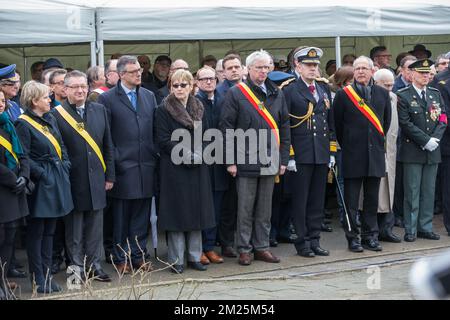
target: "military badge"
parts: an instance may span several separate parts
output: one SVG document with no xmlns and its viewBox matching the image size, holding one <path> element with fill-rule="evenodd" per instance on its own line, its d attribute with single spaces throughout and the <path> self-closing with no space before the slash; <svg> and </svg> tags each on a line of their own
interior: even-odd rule
<svg viewBox="0 0 450 320">
<path fill-rule="evenodd" d="M 411 107 L 418 107 L 418 104 L 416 100 L 413 100 L 411 103 Z"/>
<path fill-rule="evenodd" d="M 440 104 L 432 103 L 429 109 L 430 114 L 430 118 L 434 121 L 436 121 L 439 117 L 441 113 L 441 109 L 439 105 Z"/>
<path fill-rule="evenodd" d="M 47 135 L 50 133 L 48 128 L 49 127 L 45 126 L 40 127 L 42 128 L 42 132 Z"/>
<path fill-rule="evenodd" d="M 326 94 L 324 97 L 324 101 L 326 108 L 326 109 L 330 109 L 330 101 L 327 96 Z"/>
</svg>

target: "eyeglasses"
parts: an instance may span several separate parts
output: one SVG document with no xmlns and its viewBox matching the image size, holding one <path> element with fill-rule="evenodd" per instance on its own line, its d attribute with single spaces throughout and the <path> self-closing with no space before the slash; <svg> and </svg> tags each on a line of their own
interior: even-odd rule
<svg viewBox="0 0 450 320">
<path fill-rule="evenodd" d="M 449 65 L 449 61 L 444 61 L 439 63 L 437 64 L 439 65 Z"/>
<path fill-rule="evenodd" d="M 198 81 L 208 82 L 208 81 L 212 82 L 216 80 L 216 78 L 212 77 L 207 77 L 205 78 L 199 78 Z"/>
<path fill-rule="evenodd" d="M 377 55 L 376 57 L 381 57 L 390 58 L 393 56 L 390 54 L 379 54 L 381 55 Z"/>
<path fill-rule="evenodd" d="M 167 63 L 156 62 L 155 65 L 158 65 L 164 67 L 170 67 L 170 65 L 171 64 Z"/>
<path fill-rule="evenodd" d="M 127 71 L 123 71 L 126 73 L 135 74 L 133 75 L 142 74 L 143 70 L 143 68 L 139 68 L 139 69 Z"/>
<path fill-rule="evenodd" d="M 180 87 L 183 88 L 185 88 L 190 84 L 186 83 L 182 83 L 180 84 L 172 84 L 172 87 L 176 89 Z"/>
<path fill-rule="evenodd" d="M 259 71 L 265 70 L 269 70 L 270 68 L 270 66 L 254 66 L 252 67 Z"/>
<path fill-rule="evenodd" d="M 73 85 L 71 86 L 67 86 L 67 87 L 72 89 L 75 90 L 79 89 L 83 90 L 87 90 L 88 88 L 88 86 L 86 85 Z"/>
<path fill-rule="evenodd" d="M 64 85 L 64 81 L 60 81 L 58 82 L 54 82 L 51 84 L 63 86 Z"/>
</svg>

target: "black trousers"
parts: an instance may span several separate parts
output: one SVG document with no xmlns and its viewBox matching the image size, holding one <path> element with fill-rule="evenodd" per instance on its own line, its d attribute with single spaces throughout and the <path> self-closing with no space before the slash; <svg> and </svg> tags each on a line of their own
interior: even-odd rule
<svg viewBox="0 0 450 320">
<path fill-rule="evenodd" d="M 29 218 L 27 221 L 27 238 L 26 243 L 29 268 L 31 279 L 36 281 L 36 284 L 40 286 L 45 283 L 45 279 L 48 279 L 51 275 L 53 241 L 53 239 L 56 227 L 56 218 Z"/>
<path fill-rule="evenodd" d="M 103 213 L 103 243 L 105 256 L 105 260 L 109 262 L 110 260 L 111 262 L 111 255 L 113 255 L 113 215 L 111 203 L 113 198 L 107 197 L 107 205 L 104 210 Z"/>
<path fill-rule="evenodd" d="M 391 233 L 395 223 L 395 217 L 393 212 L 388 212 L 390 213 L 378 213 L 377 220 L 378 222 L 379 234 L 384 236 Z"/>
<path fill-rule="evenodd" d="M 113 224 L 114 262 L 117 264 L 125 263 L 128 259 L 123 250 L 126 252 L 131 251 L 131 259 L 133 264 L 141 264 L 147 252 L 146 247 L 150 229 L 151 198 L 128 200 L 114 198 L 111 202 L 111 208 L 113 215 Z"/>
<path fill-rule="evenodd" d="M 290 224 L 291 213 L 289 209 L 290 200 L 286 199 L 283 195 L 284 183 L 285 175 L 291 173 L 287 173 L 280 177 L 280 182 L 274 184 L 274 189 L 272 199 L 272 210 L 271 223 L 270 238 L 275 240 L 281 238 L 290 238 L 291 233 L 289 228 Z"/>
<path fill-rule="evenodd" d="M 404 198 L 403 177 L 403 167 L 402 163 L 397 161 L 396 163 L 395 180 L 394 200 L 393 207 L 393 211 L 395 218 L 402 220 L 403 220 L 403 204 Z"/>
<path fill-rule="evenodd" d="M 309 247 L 315 247 L 319 246 L 321 224 L 323 220 L 324 214 L 325 197 L 324 196 L 326 190 L 327 172 L 328 168 L 326 164 L 297 164 L 297 172 L 292 174 L 291 179 L 293 193 L 291 203 L 291 215 L 296 232 L 298 237 L 295 243 L 296 250 L 300 250 Z"/>
<path fill-rule="evenodd" d="M 443 216 L 444 225 L 448 233 L 450 233 L 450 156 L 442 156 L 442 162 L 440 163 L 441 177 L 440 181 L 441 183 L 441 193 Z"/>
<path fill-rule="evenodd" d="M 349 240 L 358 238 L 360 234 L 362 239 L 378 239 L 377 208 L 378 210 L 378 196 L 379 192 L 380 178 L 376 177 L 365 177 L 361 178 L 352 178 L 348 179 L 344 178 L 344 184 L 345 192 L 344 196 L 348 211 L 351 229 L 351 231 L 349 231 L 347 220 L 344 218 L 344 227 L 347 239 Z M 364 194 L 363 211 L 361 215 L 361 233 L 356 225 L 356 217 L 359 205 L 359 197 L 362 184 Z"/>
<path fill-rule="evenodd" d="M 8 272 L 12 257 L 15 240 L 15 236 L 17 231 L 17 227 L 10 227 L 6 225 L 0 225 L 0 262 L 2 267 L 4 265 L 3 271 L 5 276 Z M 1 267 L 0 268 L 0 285 L 3 285 L 2 272 Z"/>
<path fill-rule="evenodd" d="M 231 179 L 229 186 L 229 188 L 225 193 L 223 197 L 222 207 L 219 219 L 218 232 L 219 236 L 219 240 L 222 247 L 234 246 L 235 235 L 237 223 L 237 198 L 236 183 L 236 179 Z"/>
<path fill-rule="evenodd" d="M 56 225 L 53 240 L 53 246 L 52 263 L 60 265 L 65 261 L 67 266 L 70 264 L 68 254 L 67 256 L 67 251 L 65 239 L 65 227 L 63 218 L 58 218 L 56 221 Z"/>
</svg>

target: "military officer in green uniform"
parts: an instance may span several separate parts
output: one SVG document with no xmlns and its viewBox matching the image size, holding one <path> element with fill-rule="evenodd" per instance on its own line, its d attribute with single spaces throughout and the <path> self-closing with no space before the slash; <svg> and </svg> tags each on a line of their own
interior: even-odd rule
<svg viewBox="0 0 450 320">
<path fill-rule="evenodd" d="M 447 125 L 447 119 L 440 92 L 435 88 L 428 86 L 430 79 L 430 66 L 434 63 L 428 59 L 420 59 L 409 66 L 413 74 L 412 85 L 397 92 L 398 98 L 398 111 L 399 125 L 401 129 L 401 138 L 399 148 L 399 161 L 403 163 L 404 173 L 403 181 L 404 189 L 404 207 L 405 241 L 411 242 L 415 241 L 416 237 L 434 240 L 438 240 L 440 236 L 432 231 L 432 224 L 435 190 L 435 183 L 438 165 L 441 161 L 440 141 Z"/>
</svg>

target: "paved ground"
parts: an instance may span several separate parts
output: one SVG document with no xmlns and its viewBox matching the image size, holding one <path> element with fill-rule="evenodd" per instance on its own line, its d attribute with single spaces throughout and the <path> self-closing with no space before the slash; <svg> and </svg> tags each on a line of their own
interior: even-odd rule
<svg viewBox="0 0 450 320">
<path fill-rule="evenodd" d="M 407 279 L 411 263 L 423 256 L 434 255 L 450 248 L 450 240 L 442 225 L 442 215 L 437 215 L 434 222 L 434 230 L 441 234 L 441 240 L 437 241 L 419 239 L 413 243 L 403 242 L 399 244 L 383 243 L 383 252 L 365 251 L 361 253 L 351 253 L 347 249 L 343 230 L 336 224 L 332 233 L 323 233 L 322 246 L 331 251 L 331 255 L 327 257 L 304 258 L 297 255 L 293 246 L 289 244 L 282 244 L 272 250 L 282 260 L 280 264 L 272 264 L 256 261 L 250 266 L 245 267 L 238 265 L 236 259 L 226 259 L 225 263 L 218 265 L 210 265 L 206 273 L 188 269 L 181 275 L 173 274 L 164 269 L 164 264 L 159 262 L 154 263 L 160 270 L 147 274 L 140 273 L 133 276 L 127 275 L 120 279 L 110 265 L 105 265 L 105 270 L 115 277 L 112 283 L 104 283 L 94 282 L 79 290 L 67 290 L 62 294 L 44 297 L 40 295 L 33 298 L 78 299 L 259 299 L 411 299 L 412 295 L 409 289 Z M 30 282 L 26 280 L 19 281 L 21 287 L 16 292 L 19 298 L 27 299 L 32 297 Z M 159 252 L 161 259 L 165 259 L 165 244 L 160 240 Z M 65 273 L 61 272 L 55 277 L 61 285 L 65 283 Z M 403 237 L 403 230 L 396 227 L 395 232 Z M 372 277 L 377 271 L 380 276 L 378 282 Z M 373 269 L 374 264 L 381 269 Z M 19 251 L 19 258 L 24 254 Z"/>
</svg>

